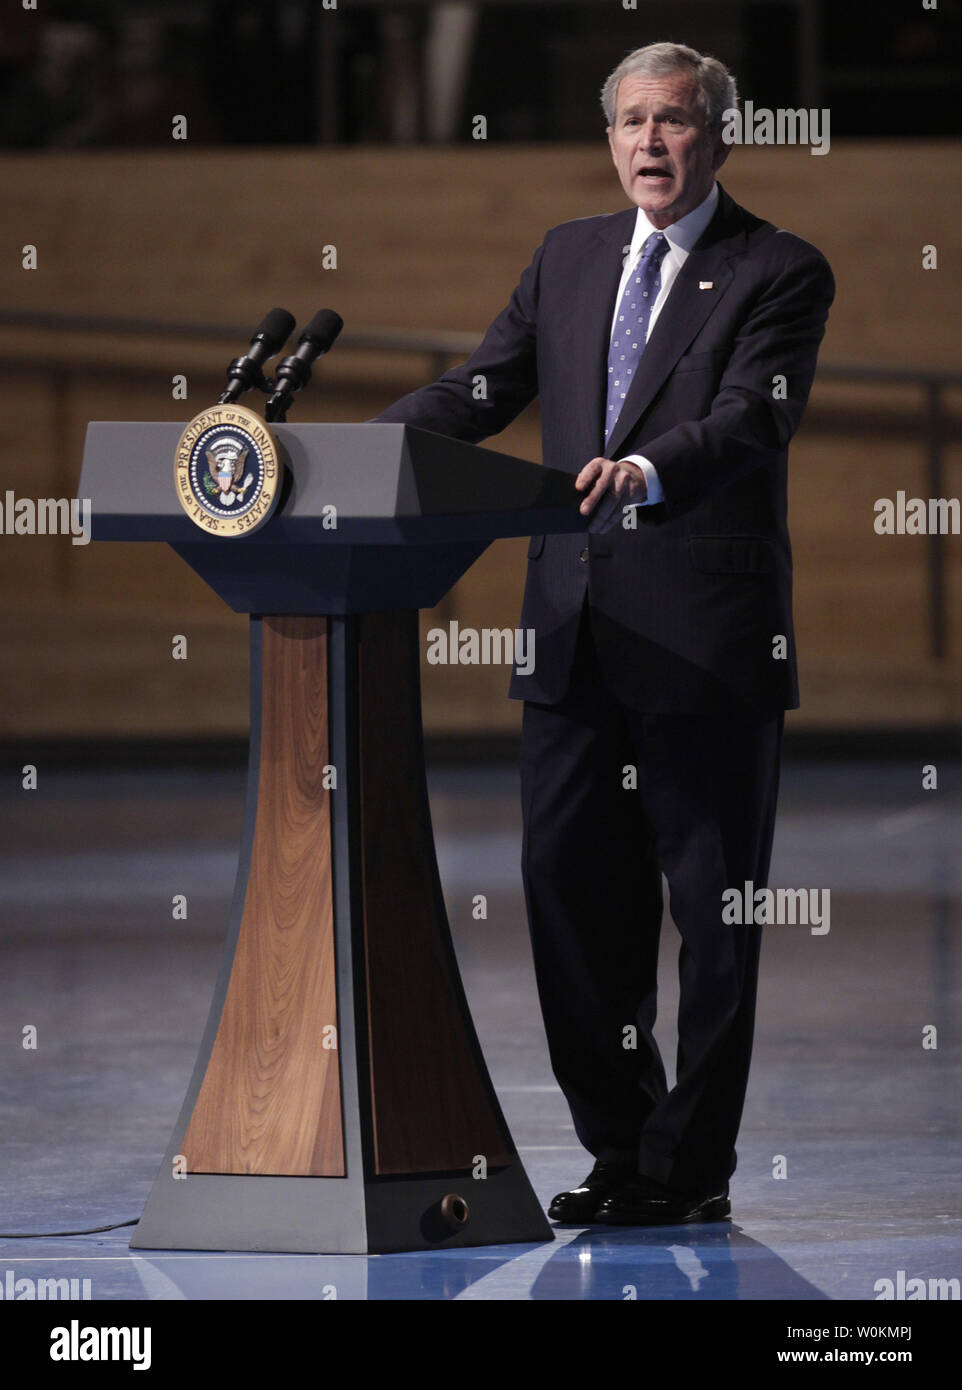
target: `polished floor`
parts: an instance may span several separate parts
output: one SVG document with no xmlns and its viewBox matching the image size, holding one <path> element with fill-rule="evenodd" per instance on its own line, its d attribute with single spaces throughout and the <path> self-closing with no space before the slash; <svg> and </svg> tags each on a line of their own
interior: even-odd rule
<svg viewBox="0 0 962 1390">
<path fill-rule="evenodd" d="M 960 947 L 962 943 L 962 764 L 942 761 L 937 791 L 923 791 L 920 761 L 787 762 L 772 871 L 774 884 L 830 890 L 830 930 L 775 924 L 766 931 L 753 1071 L 739 1147 L 731 1224 L 657 1230 L 558 1229 L 553 1243 L 367 1257 L 130 1253 L 130 1225 L 94 1234 L 25 1239 L 27 1233 L 77 1231 L 136 1219 L 141 1209 L 178 1112 L 206 1015 L 226 923 L 242 813 L 243 773 L 194 771 L 42 773 L 36 792 L 6 778 L 0 851 L 0 1279 L 76 1278 L 93 1299 L 415 1299 L 875 1300 L 890 1283 L 956 1299 L 962 1272 L 962 1191 L 960 1187 Z M 441 870 L 459 960 L 490 1071 L 534 1187 L 544 1202 L 590 1168 L 550 1072 L 538 1012 L 520 892 L 516 771 L 496 766 L 432 769 L 431 791 Z M 677 936 L 669 924 L 663 933 L 660 1038 L 666 1058 L 672 1056 Z M 173 895 L 188 897 L 188 920 L 171 921 Z M 487 920 L 472 917 L 474 894 L 487 895 Z"/>
</svg>

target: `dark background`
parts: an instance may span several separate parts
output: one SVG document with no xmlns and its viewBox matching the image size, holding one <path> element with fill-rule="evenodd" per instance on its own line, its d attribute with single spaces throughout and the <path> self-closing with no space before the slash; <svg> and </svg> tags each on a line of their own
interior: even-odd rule
<svg viewBox="0 0 962 1390">
<path fill-rule="evenodd" d="M 192 0 L 192 4 L 138 0 L 44 0 L 36 13 L 8 0 L 0 40 L 0 145 L 6 148 L 169 145 L 171 111 L 190 110 L 192 143 L 256 145 L 471 139 L 471 115 L 483 111 L 493 141 L 576 141 L 598 135 L 597 77 L 609 69 L 611 53 L 637 46 L 640 28 L 677 42 L 697 33 L 701 50 L 715 55 L 738 72 L 742 96 L 761 106 L 830 106 L 833 138 L 962 134 L 962 2 L 941 0 L 936 11 L 924 11 L 919 3 L 841 4 L 834 0 L 757 3 L 640 0 L 639 10 L 626 10 L 615 0 L 562 0 L 448 5 L 343 0 L 335 11 L 316 0 Z M 470 35 L 463 43 L 465 69 L 451 118 L 440 129 L 431 118 L 430 48 L 432 29 L 453 17 Z"/>
</svg>

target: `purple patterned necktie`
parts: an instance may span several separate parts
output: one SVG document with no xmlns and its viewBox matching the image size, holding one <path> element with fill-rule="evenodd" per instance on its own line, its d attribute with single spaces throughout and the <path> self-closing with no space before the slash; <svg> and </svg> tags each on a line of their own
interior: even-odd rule
<svg viewBox="0 0 962 1390">
<path fill-rule="evenodd" d="M 651 312 L 660 288 L 660 264 L 669 247 L 668 239 L 660 232 L 654 232 L 645 241 L 639 263 L 629 277 L 619 307 L 609 348 L 605 426 L 605 446 L 619 417 L 639 358 L 645 347 Z"/>
</svg>

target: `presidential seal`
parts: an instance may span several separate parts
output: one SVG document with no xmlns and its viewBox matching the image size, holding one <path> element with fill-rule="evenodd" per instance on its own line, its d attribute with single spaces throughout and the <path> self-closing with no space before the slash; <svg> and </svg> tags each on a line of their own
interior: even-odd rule
<svg viewBox="0 0 962 1390">
<path fill-rule="evenodd" d="M 282 473 L 276 442 L 269 427 L 253 411 L 235 404 L 213 406 L 194 417 L 188 424 L 178 444 L 174 464 L 175 487 L 179 501 L 192 522 L 212 535 L 231 537 L 253 532 L 270 518 L 277 500 Z"/>
</svg>

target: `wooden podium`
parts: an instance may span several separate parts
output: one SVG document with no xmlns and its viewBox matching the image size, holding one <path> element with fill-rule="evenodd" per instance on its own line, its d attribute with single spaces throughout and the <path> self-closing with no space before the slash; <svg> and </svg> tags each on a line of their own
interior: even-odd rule
<svg viewBox="0 0 962 1390">
<path fill-rule="evenodd" d="M 207 537 L 182 512 L 174 491 L 173 459 L 183 425 L 93 422 L 88 427 L 79 495 L 91 499 L 93 540 L 167 541 L 234 610 L 251 614 L 251 732 L 245 822 L 228 936 L 205 1032 L 179 1119 L 130 1246 L 137 1248 L 331 1253 L 378 1252 L 549 1240 L 553 1236 L 514 1147 L 479 1048 L 451 942 L 435 857 L 424 769 L 417 609 L 434 606 L 495 537 L 586 530 L 572 476 L 408 426 L 386 424 L 273 426 L 287 475 L 277 512 L 258 532 L 237 538 Z"/>
</svg>

